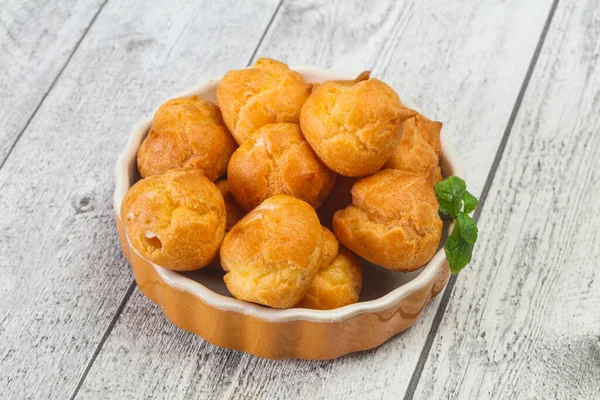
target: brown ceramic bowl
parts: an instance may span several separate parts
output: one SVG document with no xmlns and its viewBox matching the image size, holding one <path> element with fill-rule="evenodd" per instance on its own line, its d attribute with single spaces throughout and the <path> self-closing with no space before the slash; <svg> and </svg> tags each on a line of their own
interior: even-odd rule
<svg viewBox="0 0 600 400">
<path fill-rule="evenodd" d="M 136 281 L 141 291 L 161 308 L 167 317 L 179 327 L 196 334 L 213 344 L 226 348 L 240 350 L 262 357 L 275 359 L 290 358 L 315 359 L 330 359 L 349 353 L 376 347 L 410 326 L 416 321 L 429 301 L 443 289 L 450 275 L 444 251 L 441 247 L 430 262 L 419 270 L 409 273 L 395 272 L 363 261 L 364 286 L 358 303 L 333 310 L 314 310 L 298 308 L 278 310 L 238 300 L 230 295 L 223 282 L 223 272 L 211 268 L 185 273 L 167 270 L 145 259 L 132 247 L 120 218 L 121 203 L 127 191 L 139 178 L 136 162 L 137 149 L 149 130 L 150 119 L 136 126 L 116 164 L 116 188 L 114 196 L 116 222 L 124 254 L 132 266 Z M 442 131 L 441 138 L 443 154 L 441 164 L 443 176 L 454 175 L 464 177 L 464 170 L 446 132 Z M 350 76 L 315 67 L 298 67 L 294 69 L 302 74 L 308 82 L 321 82 L 331 80 L 354 79 Z M 214 102 L 218 79 L 212 79 L 178 96 L 197 95 L 202 98 Z M 415 106 L 403 98 L 404 103 L 416 110 Z M 443 231 L 447 233 L 451 226 L 446 224 Z"/>
</svg>

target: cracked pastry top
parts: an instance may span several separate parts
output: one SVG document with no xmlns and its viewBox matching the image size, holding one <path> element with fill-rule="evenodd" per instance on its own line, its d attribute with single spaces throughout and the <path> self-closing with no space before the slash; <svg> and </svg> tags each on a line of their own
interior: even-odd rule
<svg viewBox="0 0 600 400">
<path fill-rule="evenodd" d="M 395 91 L 382 81 L 373 78 L 356 82 L 348 81 L 344 83 L 332 81 L 326 82 L 316 87 L 303 106 L 300 116 L 300 125 L 306 139 L 320 159 L 330 168 L 341 175 L 356 177 L 372 174 L 379 170 L 390 157 L 400 141 L 402 122 L 416 114 L 413 110 L 404 107 Z"/>
<path fill-rule="evenodd" d="M 331 262 L 321 267 L 313 281 L 307 293 L 296 307 L 325 310 L 338 308 L 358 302 L 362 285 L 362 271 L 359 258 L 349 250 L 339 245 L 338 241 L 332 232 L 325 228 L 324 231 L 328 241 L 331 245 L 329 246 L 329 258 Z"/>
<path fill-rule="evenodd" d="M 219 108 L 214 104 L 195 96 L 172 99 L 161 105 L 154 115 L 149 133 L 138 149 L 137 161 L 140 174 L 142 178 L 164 173 L 168 170 L 179 168 L 193 168 L 201 170 L 209 180 L 213 181 L 225 173 L 229 159 L 237 146 L 233 138 L 223 122 Z"/>
<path fill-rule="evenodd" d="M 195 270 L 204 267 L 214 260 L 218 253 L 220 245 L 225 234 L 226 220 L 226 212 L 223 197 L 215 185 L 206 178 L 200 170 L 170 170 L 162 175 L 156 175 L 140 180 L 129 189 L 122 203 L 121 216 L 132 245 L 142 256 L 164 268 L 179 271 Z"/>
<path fill-rule="evenodd" d="M 224 121 L 236 140 L 240 145 L 252 137 L 257 130 L 265 125 L 280 122 L 298 123 L 301 108 L 310 93 L 311 88 L 300 74 L 292 70 L 285 64 L 278 61 L 266 58 L 261 58 L 250 68 L 229 71 L 221 80 L 217 87 L 217 102 L 221 109 Z"/>
<path fill-rule="evenodd" d="M 346 247 L 367 260 L 389 269 L 400 271 L 412 271 L 421 267 L 433 257 L 440 241 L 442 232 L 442 222 L 438 213 L 438 203 L 433 189 L 431 173 L 420 174 L 391 169 L 386 169 L 358 181 L 352 188 L 352 204 L 334 214 L 333 227 L 338 240 Z"/>
<path fill-rule="evenodd" d="M 400 142 L 384 166 L 384 168 L 389 168 L 403 170 L 411 172 L 422 173 L 432 172 L 434 184 L 442 180 L 440 165 L 441 150 L 440 135 L 442 123 L 430 120 L 422 115 L 418 114 L 415 116 L 403 122 L 403 131 Z"/>
<path fill-rule="evenodd" d="M 230 160 L 228 170 L 228 178 L 231 190 L 239 205 L 249 211 L 269 197 L 279 194 L 284 194 L 296 197 L 307 202 L 316 209 L 320 207 L 331 191 L 335 183 L 336 174 L 330 170 L 320 161 L 304 138 L 298 124 L 290 123 L 277 123 L 264 126 L 257 131 L 255 135 L 236 150 Z"/>
<path fill-rule="evenodd" d="M 235 298 L 269 306 L 275 308 L 289 308 L 294 306 L 304 297 L 321 266 L 329 264 L 337 251 L 330 251 L 331 247 L 337 245 L 337 239 L 333 245 L 326 235 L 313 208 L 306 202 L 287 195 L 277 195 L 266 200 L 240 220 L 226 235 L 221 247 L 220 254 L 222 267 L 227 273 L 224 278 L 225 284 Z"/>
</svg>

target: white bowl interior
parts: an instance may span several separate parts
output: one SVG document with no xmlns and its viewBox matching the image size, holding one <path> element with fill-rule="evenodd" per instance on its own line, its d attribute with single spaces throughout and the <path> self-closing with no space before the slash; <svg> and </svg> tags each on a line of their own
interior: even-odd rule
<svg viewBox="0 0 600 400">
<path fill-rule="evenodd" d="M 395 272 L 362 260 L 364 282 L 359 302 L 339 309 L 326 311 L 302 309 L 274 310 L 266 307 L 237 300 L 230 295 L 223 281 L 224 272 L 214 268 L 207 268 L 189 272 L 178 272 L 170 271 L 155 265 L 156 269 L 164 279 L 183 290 L 192 292 L 210 303 L 224 309 L 239 311 L 267 319 L 298 319 L 337 320 L 355 315 L 361 312 L 384 309 L 394 302 L 400 300 L 432 279 L 443 263 L 445 255 L 441 245 L 451 225 L 444 223 L 444 236 L 441 241 L 440 248 L 432 260 L 421 269 L 408 273 Z M 139 178 L 136 160 L 137 149 L 147 134 L 150 127 L 150 120 L 146 120 L 136 126 L 115 166 L 116 186 L 114 201 L 115 212 L 119 215 L 122 201 L 127 191 Z M 454 175 L 464 177 L 464 168 L 450 142 L 447 132 L 442 131 L 441 138 L 443 153 L 441 163 L 443 176 Z M 352 76 L 314 67 L 293 67 L 296 71 L 300 72 L 308 82 L 323 82 L 328 80 L 355 79 Z M 191 89 L 171 97 L 196 95 L 205 100 L 216 102 L 216 87 L 220 78 L 209 80 Z M 401 101 L 409 107 L 418 110 L 411 101 L 403 97 Z"/>
<path fill-rule="evenodd" d="M 363 287 L 360 295 L 359 302 L 368 302 L 382 297 L 392 292 L 399 287 L 413 280 L 420 274 L 422 269 L 407 273 L 401 273 L 390 270 L 371 263 L 361 258 L 361 263 L 363 271 Z M 204 268 L 196 271 L 178 272 L 181 275 L 203 285 L 212 291 L 221 295 L 233 298 L 227 289 L 223 281 L 224 271 L 214 268 Z"/>
</svg>

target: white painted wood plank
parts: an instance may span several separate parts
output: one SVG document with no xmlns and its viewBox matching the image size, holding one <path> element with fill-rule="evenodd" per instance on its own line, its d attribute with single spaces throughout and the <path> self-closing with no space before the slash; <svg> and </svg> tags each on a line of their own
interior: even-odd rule
<svg viewBox="0 0 600 400">
<path fill-rule="evenodd" d="M 55 2 L 28 0 L 5 0 L 0 8 L 0 120 L 2 124 L 0 131 L 0 165 L 5 158 L 14 142 L 48 89 L 66 62 L 103 2 L 99 0 L 86 1 L 66 0 Z"/>
<path fill-rule="evenodd" d="M 550 8 L 550 1 L 532 2 L 511 1 L 503 2 L 373 2 L 364 5 L 360 2 L 301 2 L 285 1 L 257 55 L 282 59 L 292 64 L 312 64 L 354 73 L 368 68 L 416 101 L 431 116 L 443 120 L 465 158 L 471 177 L 469 183 L 476 193 L 481 189 L 507 122 Z M 189 334 L 182 332 L 167 321 L 156 307 L 136 291 L 92 368 L 81 392 L 85 398 L 101 398 L 107 393 L 124 393 L 127 398 L 177 398 L 205 395 L 214 398 L 293 398 L 301 394 L 305 398 L 397 398 L 403 395 L 420 354 L 439 301 L 431 305 L 414 327 L 375 350 L 323 362 L 261 360 L 242 353 L 218 349 Z M 126 375 L 114 371 L 132 371 Z"/>
<path fill-rule="evenodd" d="M 220 2 L 180 1 L 177 7 L 159 1 L 139 0 L 135 1 L 115 0 L 105 6 L 64 72 L 0 171 L 0 398 L 13 399 L 36 398 L 69 398 L 132 280 L 130 268 L 122 257 L 115 230 L 112 203 L 114 163 L 125 142 L 134 123 L 144 117 L 166 97 L 218 72 L 247 64 L 278 3 L 272 0 L 260 7 L 240 1 Z"/>
<path fill-rule="evenodd" d="M 559 3 L 557 9 L 479 222 L 480 238 L 472 270 L 459 276 L 415 395 L 417 399 L 445 398 L 542 399 L 600 399 L 600 184 L 600 9 L 598 0 Z"/>
</svg>

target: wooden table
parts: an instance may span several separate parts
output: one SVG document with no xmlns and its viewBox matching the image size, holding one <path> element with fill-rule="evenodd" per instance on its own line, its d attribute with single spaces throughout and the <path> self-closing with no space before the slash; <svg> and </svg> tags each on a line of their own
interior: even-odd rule
<svg viewBox="0 0 600 400">
<path fill-rule="evenodd" d="M 137 398 L 353 399 L 526 398 L 600 399 L 600 11 L 600 0 L 404 1 L 181 1 L 176 5 L 153 0 L 63 1 L 5 0 L 0 8 L 0 380 L 0 399 Z M 219 349 L 176 327 L 136 287 L 118 243 L 112 210 L 113 165 L 134 123 L 151 112 L 163 99 L 204 79 L 248 64 L 260 56 L 276 57 L 293 65 L 310 64 L 353 73 L 368 69 L 417 103 L 427 115 L 442 121 L 466 163 L 469 187 L 482 199 L 476 217 L 481 231 L 472 265 L 455 278 L 412 328 L 376 349 L 325 362 L 263 360 L 240 352 Z"/>
</svg>

